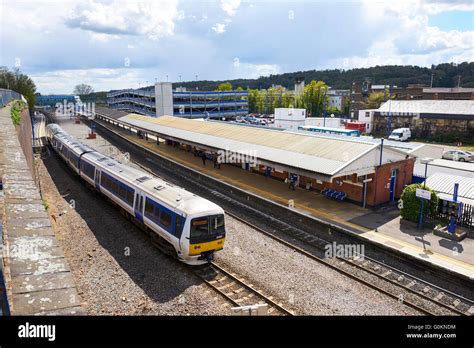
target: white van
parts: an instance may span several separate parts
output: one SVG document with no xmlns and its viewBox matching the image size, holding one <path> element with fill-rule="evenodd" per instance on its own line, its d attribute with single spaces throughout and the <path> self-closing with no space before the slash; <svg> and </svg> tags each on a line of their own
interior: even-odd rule
<svg viewBox="0 0 474 348">
<path fill-rule="evenodd" d="M 409 128 L 399 128 L 394 130 L 393 130 L 391 134 L 388 138 L 390 140 L 400 141 L 404 141 L 408 140 L 411 136 L 411 132 Z"/>
</svg>

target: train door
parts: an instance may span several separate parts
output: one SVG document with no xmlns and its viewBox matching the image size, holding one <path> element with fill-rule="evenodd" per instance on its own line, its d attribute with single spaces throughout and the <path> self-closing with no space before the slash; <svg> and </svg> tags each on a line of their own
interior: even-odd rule
<svg viewBox="0 0 474 348">
<path fill-rule="evenodd" d="M 134 209 L 136 218 L 142 223 L 143 223 L 143 213 L 144 199 L 143 195 L 139 192 L 136 192 L 135 197 L 135 207 Z"/>
<path fill-rule="evenodd" d="M 100 170 L 96 169 L 95 170 L 95 186 L 98 191 L 100 191 Z"/>
</svg>

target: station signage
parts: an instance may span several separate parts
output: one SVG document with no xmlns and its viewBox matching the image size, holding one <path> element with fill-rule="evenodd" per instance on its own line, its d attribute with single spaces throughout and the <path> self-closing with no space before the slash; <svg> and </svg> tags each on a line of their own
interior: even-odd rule
<svg viewBox="0 0 474 348">
<path fill-rule="evenodd" d="M 427 190 L 421 189 L 416 189 L 416 196 L 420 198 L 430 200 L 431 198 L 431 192 Z"/>
</svg>

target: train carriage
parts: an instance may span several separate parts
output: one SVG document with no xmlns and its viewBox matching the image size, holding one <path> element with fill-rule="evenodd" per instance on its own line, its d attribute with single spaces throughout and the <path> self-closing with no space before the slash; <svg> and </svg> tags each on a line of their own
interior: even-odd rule
<svg viewBox="0 0 474 348">
<path fill-rule="evenodd" d="M 172 254 L 185 263 L 195 265 L 206 263 L 213 258 L 214 252 L 223 249 L 225 237 L 225 224 L 224 211 L 216 204 L 136 168 L 129 166 L 100 153 L 90 147 L 79 142 L 61 129 L 58 125 L 52 124 L 47 126 L 47 135 L 50 145 L 73 170 L 98 191 L 105 195 L 136 221 L 150 231 L 158 245 L 167 252 Z"/>
</svg>

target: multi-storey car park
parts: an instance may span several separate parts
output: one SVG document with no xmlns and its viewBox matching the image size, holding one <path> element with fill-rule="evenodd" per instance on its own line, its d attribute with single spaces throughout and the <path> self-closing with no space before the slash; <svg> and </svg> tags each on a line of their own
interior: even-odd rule
<svg viewBox="0 0 474 348">
<path fill-rule="evenodd" d="M 238 116 L 243 116 L 248 114 L 248 91 L 187 91 L 183 88 L 172 90 L 172 83 L 157 83 L 155 86 L 138 89 L 129 89 L 114 91 L 110 91 L 107 95 L 107 103 L 109 107 L 116 109 L 130 111 L 149 116 L 157 116 L 170 115 L 187 118 L 200 118 L 204 117 L 215 118 L 232 118 Z"/>
</svg>

